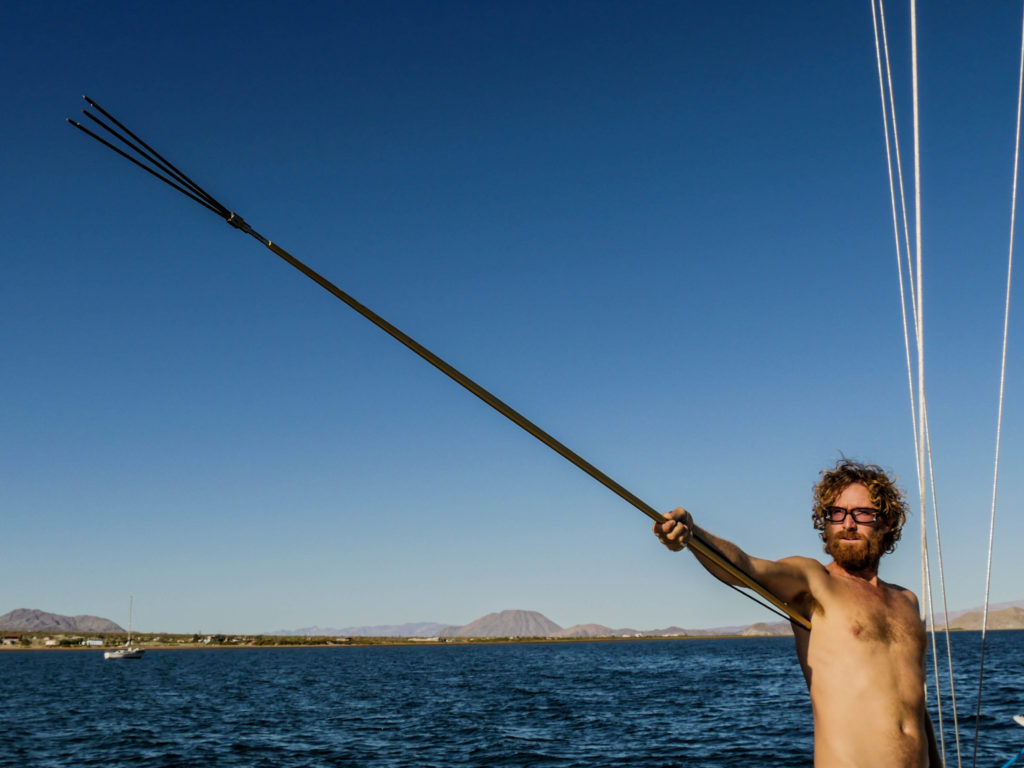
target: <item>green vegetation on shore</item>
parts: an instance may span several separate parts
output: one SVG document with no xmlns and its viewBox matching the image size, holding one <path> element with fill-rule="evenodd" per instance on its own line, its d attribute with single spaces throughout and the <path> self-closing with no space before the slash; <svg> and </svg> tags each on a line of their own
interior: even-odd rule
<svg viewBox="0 0 1024 768">
<path fill-rule="evenodd" d="M 404 645 L 447 645 L 529 643 L 559 643 L 705 639 L 732 637 L 743 637 L 739 635 L 706 635 L 690 637 L 639 636 L 629 637 L 584 637 L 562 638 L 540 637 L 466 638 L 374 637 L 359 636 L 345 637 L 323 636 L 229 635 L 175 634 L 163 633 L 133 633 L 132 644 L 145 649 L 255 648 L 262 647 L 338 647 Z M 58 633 L 37 631 L 17 633 L 17 640 L 5 646 L 5 649 L 39 650 L 64 649 L 97 650 L 123 646 L 127 641 L 127 633 Z"/>
</svg>

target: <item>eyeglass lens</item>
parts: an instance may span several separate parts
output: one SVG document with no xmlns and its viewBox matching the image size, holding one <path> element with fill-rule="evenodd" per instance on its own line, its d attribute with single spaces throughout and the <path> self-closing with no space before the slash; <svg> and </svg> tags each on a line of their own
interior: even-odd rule
<svg viewBox="0 0 1024 768">
<path fill-rule="evenodd" d="M 877 518 L 878 510 L 871 508 L 859 508 L 847 509 L 840 507 L 829 507 L 826 511 L 831 522 L 836 523 L 841 523 L 845 521 L 847 515 L 851 515 L 856 523 L 865 524 L 875 522 Z"/>
</svg>

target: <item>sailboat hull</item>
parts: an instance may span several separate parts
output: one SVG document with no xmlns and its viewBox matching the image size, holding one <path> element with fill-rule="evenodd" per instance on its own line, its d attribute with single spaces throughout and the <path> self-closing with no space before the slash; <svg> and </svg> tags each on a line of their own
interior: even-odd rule
<svg viewBox="0 0 1024 768">
<path fill-rule="evenodd" d="M 144 653 L 144 650 L 132 647 L 112 650 L 104 652 L 104 658 L 113 660 L 130 659 L 141 659 Z"/>
</svg>

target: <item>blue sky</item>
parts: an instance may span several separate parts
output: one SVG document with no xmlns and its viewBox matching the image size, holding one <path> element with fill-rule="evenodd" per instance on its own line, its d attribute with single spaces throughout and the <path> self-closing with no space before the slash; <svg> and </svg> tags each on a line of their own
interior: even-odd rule
<svg viewBox="0 0 1024 768">
<path fill-rule="evenodd" d="M 564 626 L 586 622 L 636 628 L 717 626 L 772 618 L 654 541 L 646 518 L 459 388 L 251 240 L 65 125 L 87 92 L 267 236 L 458 367 L 658 509 L 686 505 L 703 525 L 763 557 L 821 553 L 808 513 L 816 473 L 843 453 L 891 468 L 911 496 L 915 515 L 882 576 L 920 591 L 918 504 L 870 10 L 864 3 L 312 3 L 26 4 L 5 13 L 0 48 L 6 78 L 2 202 L 0 477 L 4 562 L 0 612 L 22 607 L 127 620 L 127 595 L 136 595 L 136 625 L 146 630 L 256 632 L 284 628 L 432 621 L 460 624 L 507 607 L 538 610 Z M 1021 10 L 1008 2 L 973 11 L 945 1 L 919 10 L 927 373 L 950 608 L 980 605 L 983 595 L 1010 203 Z M 992 600 L 1021 599 L 1021 593 L 1021 318 L 1013 313 Z M 888 8 L 903 127 L 910 127 L 907 8 Z"/>
</svg>

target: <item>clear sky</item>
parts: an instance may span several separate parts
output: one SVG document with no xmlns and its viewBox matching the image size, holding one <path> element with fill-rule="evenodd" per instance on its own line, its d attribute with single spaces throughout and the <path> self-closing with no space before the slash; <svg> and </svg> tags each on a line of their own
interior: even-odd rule
<svg viewBox="0 0 1024 768">
<path fill-rule="evenodd" d="M 919 510 L 870 8 L 863 2 L 572 3 L 372 2 L 337 3 L 22 3 L 5 10 L 0 39 L 4 86 L 0 346 L 0 613 L 21 607 L 126 620 L 130 593 L 141 630 L 255 632 L 286 628 L 433 621 L 462 624 L 503 608 L 536 609 L 563 626 L 587 622 L 636 628 L 721 626 L 773 618 L 653 540 L 648 519 L 458 387 L 253 241 L 64 124 L 87 92 L 254 226 L 511 404 L 659 510 L 685 504 L 702 524 L 762 557 L 821 553 L 808 513 L 817 472 L 843 454 L 892 469 L 915 508 L 905 538 L 881 575 L 920 591 Z M 927 374 L 950 609 L 981 604 L 988 534 L 1021 24 L 1018 4 L 937 2 L 919 10 Z M 992 601 L 1022 598 L 1023 312 L 1013 313 Z M 907 8 L 888 8 L 899 90 L 909 95 Z"/>
</svg>

